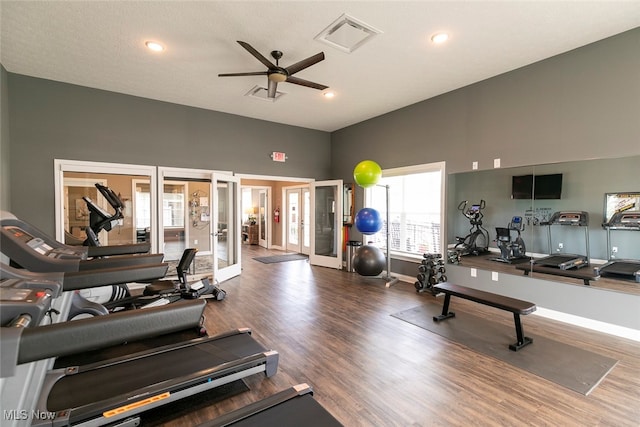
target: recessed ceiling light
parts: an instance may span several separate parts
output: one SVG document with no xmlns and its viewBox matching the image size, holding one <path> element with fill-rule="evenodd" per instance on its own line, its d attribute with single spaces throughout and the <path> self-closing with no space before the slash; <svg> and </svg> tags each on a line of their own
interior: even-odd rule
<svg viewBox="0 0 640 427">
<path fill-rule="evenodd" d="M 152 41 L 149 41 L 145 42 L 145 44 L 149 49 L 156 52 L 160 52 L 164 50 L 164 46 L 157 42 Z"/>
<path fill-rule="evenodd" d="M 449 36 L 447 33 L 436 33 L 431 37 L 431 41 L 434 43 L 439 44 L 444 42 L 448 40 Z"/>
<path fill-rule="evenodd" d="M 324 92 L 323 95 L 325 98 L 330 98 L 328 99 L 335 97 L 335 93 L 331 91 L 327 91 L 329 92 Z"/>
</svg>

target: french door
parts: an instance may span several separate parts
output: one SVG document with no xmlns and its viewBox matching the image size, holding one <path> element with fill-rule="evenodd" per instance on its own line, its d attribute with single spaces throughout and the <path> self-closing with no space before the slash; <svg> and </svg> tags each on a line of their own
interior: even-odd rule
<svg viewBox="0 0 640 427">
<path fill-rule="evenodd" d="M 240 274 L 240 222 L 238 218 L 239 212 L 239 179 L 226 174 L 202 170 L 160 167 L 158 171 L 159 179 L 158 185 L 162 203 L 159 212 L 159 222 L 161 226 L 159 238 L 166 259 L 178 260 L 182 251 L 187 248 L 199 249 L 195 259 L 202 267 L 197 268 L 211 271 L 214 279 L 220 282 Z"/>
<path fill-rule="evenodd" d="M 342 268 L 342 210 L 343 180 L 332 180 L 330 181 L 317 181 L 310 184 L 310 219 L 312 226 L 310 244 L 310 264 L 338 269 Z"/>
<path fill-rule="evenodd" d="M 241 274 L 241 212 L 240 179 L 234 176 L 220 173 L 213 173 L 212 177 L 214 206 L 212 218 L 213 256 L 213 276 L 219 283 Z"/>
<path fill-rule="evenodd" d="M 295 187 L 285 189 L 286 210 L 285 227 L 286 247 L 287 251 L 291 251 L 310 255 L 311 235 L 310 231 L 311 217 L 310 191 L 308 187 Z"/>
</svg>

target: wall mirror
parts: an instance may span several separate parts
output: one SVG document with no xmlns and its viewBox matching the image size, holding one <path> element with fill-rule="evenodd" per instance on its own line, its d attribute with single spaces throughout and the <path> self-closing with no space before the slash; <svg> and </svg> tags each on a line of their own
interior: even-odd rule
<svg viewBox="0 0 640 427">
<path fill-rule="evenodd" d="M 640 155 L 622 158 L 600 159 L 468 172 L 448 175 L 447 242 L 450 250 L 455 246 L 472 253 L 474 241 L 478 255 L 471 254 L 460 257 L 460 265 L 511 274 L 524 275 L 523 267 L 531 263 L 527 256 L 537 259 L 550 255 L 575 254 L 588 256 L 591 265 L 583 269 L 591 269 L 613 259 L 640 260 L 640 230 L 614 229 L 608 234 L 603 225 L 607 202 L 614 195 L 622 196 L 627 210 L 640 210 L 640 199 L 623 197 L 640 193 L 640 181 L 637 174 Z M 583 286 L 587 283 L 592 286 L 640 295 L 640 285 L 633 276 L 602 275 L 599 279 L 585 282 L 579 279 L 531 271 L 529 276 Z M 569 227 L 546 225 L 556 212 L 587 213 L 588 221 L 586 225 L 575 224 Z M 516 242 L 519 237 L 526 250 L 525 257 L 507 262 L 496 261 L 495 258 L 504 258 L 506 245 L 513 245 L 507 254 L 518 256 Z"/>
</svg>

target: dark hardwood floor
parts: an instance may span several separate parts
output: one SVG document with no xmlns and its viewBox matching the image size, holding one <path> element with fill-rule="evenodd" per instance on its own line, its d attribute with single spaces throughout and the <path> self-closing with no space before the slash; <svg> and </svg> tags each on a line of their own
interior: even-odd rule
<svg viewBox="0 0 640 427">
<path fill-rule="evenodd" d="M 618 359 L 619 363 L 589 396 L 584 396 L 493 358 L 475 352 L 435 334 L 394 318 L 390 314 L 419 305 L 435 297 L 416 293 L 413 284 L 402 283 L 387 289 L 381 280 L 364 278 L 356 274 L 313 266 L 304 260 L 265 265 L 252 259 L 270 252 L 257 246 L 243 246 L 243 274 L 220 285 L 229 294 L 223 302 L 209 302 L 206 312 L 206 326 L 210 334 L 240 327 L 249 327 L 258 341 L 280 353 L 279 372 L 270 378 L 255 374 L 246 381 L 251 390 L 182 417 L 167 421 L 164 426 L 189 426 L 245 405 L 295 384 L 306 382 L 313 386 L 315 398 L 345 426 L 509 426 L 524 425 L 547 426 L 640 426 L 640 343 L 619 338 L 531 315 L 523 319 L 527 331 Z M 513 328 L 511 314 L 462 300 L 456 300 L 456 310 L 484 316 Z M 602 307 L 612 311 L 616 307 Z"/>
</svg>

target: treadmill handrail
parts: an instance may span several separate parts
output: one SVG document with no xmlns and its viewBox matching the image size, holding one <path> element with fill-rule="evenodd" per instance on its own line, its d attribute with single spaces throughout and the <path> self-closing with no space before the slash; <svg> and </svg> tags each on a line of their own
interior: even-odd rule
<svg viewBox="0 0 640 427">
<path fill-rule="evenodd" d="M 169 267 L 168 263 L 161 263 L 159 264 L 151 264 L 137 265 L 129 267 L 121 267 L 107 268 L 65 273 L 63 283 L 63 287 L 64 291 L 77 290 L 100 286 L 124 284 L 130 282 L 136 282 L 154 280 L 165 277 Z"/>
<path fill-rule="evenodd" d="M 25 329 L 21 337 L 17 363 L 22 364 L 39 360 L 75 354 L 84 351 L 107 347 L 128 341 L 147 338 L 161 334 L 175 332 L 199 325 L 206 304 L 205 300 L 190 300 L 177 302 L 169 306 L 163 306 L 146 309 L 142 311 L 134 310 L 115 313 L 105 316 L 95 317 Z"/>
</svg>

